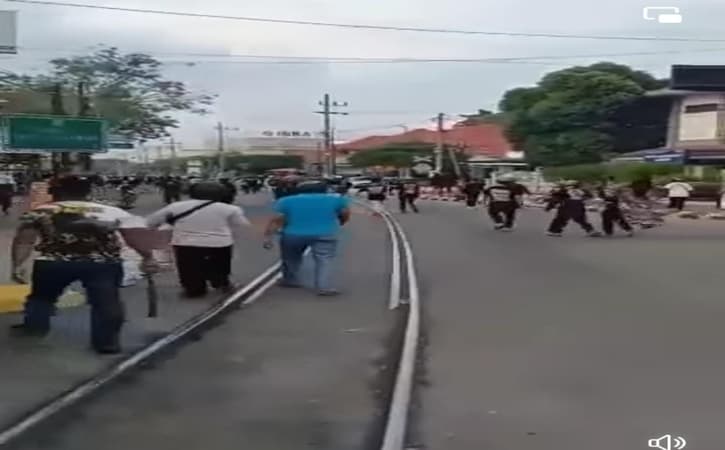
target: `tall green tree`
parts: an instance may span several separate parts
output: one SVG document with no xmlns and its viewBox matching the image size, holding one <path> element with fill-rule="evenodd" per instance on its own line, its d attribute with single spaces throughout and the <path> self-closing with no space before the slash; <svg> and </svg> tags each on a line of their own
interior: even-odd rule
<svg viewBox="0 0 725 450">
<path fill-rule="evenodd" d="M 434 146 L 426 143 L 404 143 L 402 144 L 393 144 L 379 148 L 361 151 L 352 154 L 349 159 L 349 163 L 354 167 L 363 168 L 368 167 L 381 166 L 399 168 L 411 167 L 414 163 L 414 157 L 431 156 L 433 151 Z"/>
<path fill-rule="evenodd" d="M 574 67 L 546 74 L 535 87 L 514 89 L 505 93 L 499 105 L 500 110 L 508 119 L 507 135 L 517 149 L 524 151 L 530 163 L 537 165 L 562 165 L 595 162 L 605 159 L 609 154 L 618 150 L 627 128 L 632 129 L 632 109 L 641 99 L 645 91 L 662 87 L 664 82 L 653 77 L 645 72 L 635 70 L 627 66 L 610 63 L 599 63 L 588 66 Z M 648 135 L 636 143 L 656 142 L 663 130 L 651 128 Z"/>
<path fill-rule="evenodd" d="M 61 87 L 68 114 L 84 113 L 108 119 L 114 132 L 139 140 L 147 140 L 167 136 L 170 129 L 178 126 L 178 121 L 172 114 L 182 112 L 205 114 L 215 97 L 207 94 L 196 94 L 190 91 L 184 83 L 166 79 L 162 73 L 162 63 L 151 56 L 141 53 L 121 53 L 116 47 L 102 47 L 88 55 L 50 60 L 51 69 L 49 73 L 38 75 L 0 73 L 0 87 L 10 91 L 29 92 L 34 100 L 39 95 L 48 97 L 47 110 L 39 108 L 36 100 L 32 104 L 32 110 L 20 112 L 51 113 L 50 100 L 56 85 Z M 78 99 L 80 86 L 84 98 Z"/>
</svg>

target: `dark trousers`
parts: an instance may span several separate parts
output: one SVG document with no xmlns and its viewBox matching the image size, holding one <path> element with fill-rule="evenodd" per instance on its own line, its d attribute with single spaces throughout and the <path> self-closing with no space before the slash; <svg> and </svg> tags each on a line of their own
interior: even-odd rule
<svg viewBox="0 0 725 450">
<path fill-rule="evenodd" d="M 488 206 L 488 214 L 497 226 L 502 226 L 506 228 L 512 228 L 514 225 L 517 206 L 515 202 L 490 202 Z"/>
<path fill-rule="evenodd" d="M 632 231 L 632 227 L 627 221 L 618 205 L 606 205 L 601 215 L 602 219 L 602 229 L 606 235 L 612 235 L 614 230 L 614 225 L 615 223 L 621 227 L 625 231 Z"/>
<path fill-rule="evenodd" d="M 171 192 L 165 191 L 164 194 L 164 200 L 166 204 L 168 204 L 182 200 L 181 199 L 181 194 L 178 192 Z"/>
<path fill-rule="evenodd" d="M 399 194 L 399 206 L 401 212 L 406 212 L 407 207 L 409 204 L 413 211 L 417 213 L 419 212 L 417 207 L 415 204 L 416 196 L 412 194 Z"/>
<path fill-rule="evenodd" d="M 669 197 L 669 208 L 678 209 L 676 210 L 682 211 L 684 208 L 687 198 L 688 197 Z"/>
<path fill-rule="evenodd" d="M 85 289 L 87 300 L 91 307 L 91 344 L 95 350 L 118 346 L 119 335 L 124 319 L 124 309 L 121 301 L 119 288 L 123 277 L 122 263 L 99 263 L 88 261 L 41 261 L 35 261 L 33 269 L 31 292 L 26 301 L 24 309 L 24 323 L 26 327 L 46 333 L 50 328 L 50 318 L 55 310 L 55 304 L 66 288 L 75 281 L 80 281 Z"/>
<path fill-rule="evenodd" d="M 203 296 L 207 291 L 207 284 L 216 289 L 226 288 L 230 286 L 230 280 L 232 252 L 232 246 L 224 247 L 208 247 L 174 246 L 175 259 L 180 283 L 188 296 L 192 297 Z"/>
<path fill-rule="evenodd" d="M 477 204 L 479 193 L 467 193 L 466 196 L 466 205 L 469 207 L 475 207 Z"/>
<path fill-rule="evenodd" d="M 578 224 L 588 233 L 594 232 L 593 226 L 588 222 L 585 208 L 583 206 L 565 207 L 560 207 L 550 225 L 548 231 L 554 233 L 561 233 L 564 229 L 570 220 L 572 220 Z"/>
<path fill-rule="evenodd" d="M 12 205 L 13 195 L 12 193 L 0 193 L 0 206 L 2 209 L 3 213 L 8 214 L 10 209 Z"/>
</svg>

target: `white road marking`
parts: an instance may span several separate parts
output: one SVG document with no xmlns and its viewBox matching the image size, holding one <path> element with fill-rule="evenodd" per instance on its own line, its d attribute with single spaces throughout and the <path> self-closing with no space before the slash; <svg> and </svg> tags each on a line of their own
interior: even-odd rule
<svg viewBox="0 0 725 450">
<path fill-rule="evenodd" d="M 167 335 L 141 350 L 135 353 L 101 374 L 69 391 L 47 404 L 31 413 L 20 421 L 0 432 L 0 445 L 3 445 L 67 407 L 72 405 L 137 366 L 145 360 L 202 326 L 223 312 L 245 295 L 255 292 L 241 304 L 246 305 L 255 301 L 279 279 L 280 275 L 276 275 L 270 280 L 259 287 L 259 283 L 280 269 L 282 263 L 278 262 L 270 267 L 241 289 L 237 291 L 223 302 L 184 323 Z"/>
</svg>

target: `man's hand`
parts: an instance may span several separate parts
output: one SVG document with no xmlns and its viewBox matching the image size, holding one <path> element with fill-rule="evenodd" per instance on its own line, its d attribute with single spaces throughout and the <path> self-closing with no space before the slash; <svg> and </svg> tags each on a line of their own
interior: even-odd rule
<svg viewBox="0 0 725 450">
<path fill-rule="evenodd" d="M 13 281 L 19 284 L 28 284 L 28 275 L 27 271 L 24 267 L 20 266 L 21 267 L 15 267 L 12 269 L 12 273 L 11 277 Z"/>
<path fill-rule="evenodd" d="M 270 250 L 274 247 L 274 243 L 272 239 L 271 238 L 267 238 L 264 240 L 263 247 L 264 249 Z"/>
<path fill-rule="evenodd" d="M 147 274 L 152 274 L 160 272 L 160 266 L 156 260 L 151 257 L 144 257 L 140 265 L 140 269 L 142 273 Z"/>
</svg>

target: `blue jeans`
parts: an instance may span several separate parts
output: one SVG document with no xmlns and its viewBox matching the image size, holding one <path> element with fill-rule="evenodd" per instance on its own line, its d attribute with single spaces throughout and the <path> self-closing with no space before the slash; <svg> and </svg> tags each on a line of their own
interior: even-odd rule
<svg viewBox="0 0 725 450">
<path fill-rule="evenodd" d="M 280 241 L 280 245 L 282 262 L 283 282 L 292 285 L 300 285 L 299 273 L 303 258 L 303 254 L 307 248 L 311 248 L 311 252 L 315 263 L 314 272 L 314 287 L 319 290 L 331 290 L 332 267 L 337 251 L 338 238 L 331 236 L 310 236 L 288 235 L 282 234 Z"/>
<path fill-rule="evenodd" d="M 117 346 L 120 332 L 124 319 L 124 309 L 120 297 L 120 287 L 123 277 L 122 263 L 98 263 L 90 261 L 51 261 L 39 260 L 34 262 L 32 278 L 31 293 L 27 298 L 24 309 L 24 325 L 42 333 L 50 330 L 50 318 L 55 309 L 55 304 L 66 288 L 75 281 L 80 281 L 85 289 L 87 300 L 91 307 L 91 344 L 96 349 Z"/>
</svg>

